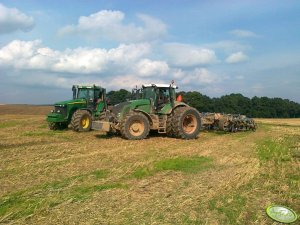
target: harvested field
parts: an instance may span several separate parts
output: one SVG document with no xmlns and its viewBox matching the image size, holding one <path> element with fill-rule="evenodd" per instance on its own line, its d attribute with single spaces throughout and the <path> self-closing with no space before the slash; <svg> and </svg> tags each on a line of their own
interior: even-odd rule
<svg viewBox="0 0 300 225">
<path fill-rule="evenodd" d="M 265 208 L 271 204 L 282 204 L 290 207 L 300 214 L 300 119 L 272 120 L 259 119 L 257 132 L 226 133 L 222 132 L 202 132 L 198 139 L 187 141 L 154 135 L 143 141 L 128 141 L 117 136 L 109 137 L 100 132 L 76 133 L 71 130 L 59 131 L 48 130 L 43 109 L 34 115 L 35 107 L 27 107 L 27 113 L 19 114 L 10 110 L 10 106 L 0 106 L 0 223 L 11 224 L 275 224 L 265 213 Z"/>
<path fill-rule="evenodd" d="M 19 104 L 13 105 L 1 105 L 0 103 L 0 115 L 10 114 L 25 115 L 44 115 L 48 113 L 52 108 L 52 106 L 42 106 L 38 105 L 34 106 L 30 105 L 23 105 Z"/>
</svg>

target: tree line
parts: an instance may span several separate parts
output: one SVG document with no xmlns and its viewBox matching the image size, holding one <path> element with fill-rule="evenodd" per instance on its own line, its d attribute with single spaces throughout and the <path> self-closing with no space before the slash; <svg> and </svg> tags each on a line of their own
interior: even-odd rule
<svg viewBox="0 0 300 225">
<path fill-rule="evenodd" d="M 245 115 L 249 117 L 262 118 L 300 118 L 300 104 L 286 99 L 279 98 L 257 97 L 250 98 L 246 97 L 241 94 L 235 94 L 225 95 L 218 98 L 211 98 L 196 91 L 189 92 L 180 92 L 176 95 L 181 95 L 184 102 L 195 108 L 200 112 L 217 112 L 233 114 L 241 114 Z M 119 91 L 111 91 L 106 94 L 110 102 L 110 104 L 114 105 L 125 101 L 131 99 L 135 99 L 131 92 L 124 89 L 120 89 Z"/>
</svg>

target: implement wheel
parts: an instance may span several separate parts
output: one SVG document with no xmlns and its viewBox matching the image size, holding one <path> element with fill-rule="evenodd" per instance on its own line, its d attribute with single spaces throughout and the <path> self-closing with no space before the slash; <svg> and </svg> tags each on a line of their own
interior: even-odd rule
<svg viewBox="0 0 300 225">
<path fill-rule="evenodd" d="M 85 110 L 77 110 L 73 115 L 71 121 L 71 126 L 73 130 L 78 132 L 79 131 L 84 131 L 82 132 L 90 131 L 91 129 L 92 121 L 92 117 L 89 111 Z"/>
<path fill-rule="evenodd" d="M 130 112 L 125 118 L 121 125 L 121 135 L 125 138 L 131 140 L 139 140 L 144 139 L 148 136 L 150 129 L 149 121 L 147 117 L 144 114 L 136 112 Z"/>
<path fill-rule="evenodd" d="M 181 107 L 174 110 L 173 121 L 174 136 L 178 138 L 187 139 L 192 139 L 196 138 L 200 131 L 201 127 L 201 120 L 200 115 L 196 109 L 189 107 Z"/>
</svg>

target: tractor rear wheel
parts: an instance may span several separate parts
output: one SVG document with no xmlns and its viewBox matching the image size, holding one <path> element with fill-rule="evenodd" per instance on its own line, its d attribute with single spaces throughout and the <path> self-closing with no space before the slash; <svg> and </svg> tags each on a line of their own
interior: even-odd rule
<svg viewBox="0 0 300 225">
<path fill-rule="evenodd" d="M 82 132 L 90 131 L 91 129 L 92 121 L 92 117 L 89 111 L 85 110 L 77 110 L 73 115 L 71 121 L 71 126 L 73 130 L 78 132 L 79 131 L 84 131 Z"/>
<path fill-rule="evenodd" d="M 150 126 L 148 118 L 143 114 L 142 113 L 134 112 L 130 112 L 125 118 L 123 122 L 121 124 L 121 129 L 120 131 L 122 136 L 127 139 L 132 140 L 138 140 L 145 139 L 148 135 L 150 130 Z"/>
<path fill-rule="evenodd" d="M 201 119 L 199 114 L 197 110 L 193 108 L 189 107 L 182 107 L 175 109 L 174 113 L 172 126 L 173 126 L 175 137 L 185 139 L 192 139 L 196 138 L 200 131 L 201 127 Z"/>
<path fill-rule="evenodd" d="M 168 138 L 169 137 L 175 137 L 175 134 L 173 126 L 173 118 L 174 116 L 172 111 L 172 114 L 168 115 L 167 118 L 166 130 Z"/>
</svg>

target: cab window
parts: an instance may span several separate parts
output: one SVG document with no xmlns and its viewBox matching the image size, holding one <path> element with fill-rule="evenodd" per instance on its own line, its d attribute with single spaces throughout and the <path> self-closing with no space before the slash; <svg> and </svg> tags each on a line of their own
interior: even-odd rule
<svg viewBox="0 0 300 225">
<path fill-rule="evenodd" d="M 169 102 L 170 100 L 170 93 L 169 88 L 161 88 L 157 89 L 158 104 L 164 104 Z"/>
<path fill-rule="evenodd" d="M 87 89 L 79 89 L 78 92 L 78 99 L 84 98 L 85 99 L 89 99 L 94 97 L 94 95 L 93 90 Z"/>
</svg>

